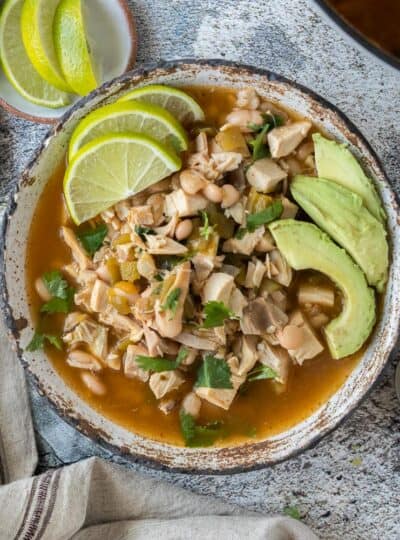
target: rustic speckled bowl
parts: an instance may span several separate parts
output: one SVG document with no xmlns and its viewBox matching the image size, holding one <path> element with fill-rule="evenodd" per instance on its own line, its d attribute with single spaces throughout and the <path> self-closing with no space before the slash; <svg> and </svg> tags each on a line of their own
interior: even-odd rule
<svg viewBox="0 0 400 540">
<path fill-rule="evenodd" d="M 82 432 L 113 451 L 129 459 L 141 459 L 155 466 L 196 473 L 228 473 L 248 470 L 276 463 L 298 453 L 314 443 L 333 429 L 356 407 L 371 388 L 384 367 L 396 340 L 400 316 L 400 251 L 399 216 L 396 200 L 377 157 L 362 135 L 337 109 L 311 92 L 271 72 L 220 61 L 187 61 L 183 60 L 134 71 L 108 83 L 75 105 L 51 131 L 17 185 L 8 210 L 2 234 L 1 271 L 3 309 L 10 335 L 28 374 L 62 417 Z M 72 130 L 79 120 L 93 109 L 111 101 L 134 87 L 156 82 L 175 85 L 213 85 L 235 87 L 252 86 L 260 94 L 311 119 L 320 128 L 338 140 L 347 142 L 376 183 L 388 215 L 388 226 L 392 257 L 389 281 L 383 304 L 382 313 L 364 356 L 344 385 L 309 418 L 283 433 L 259 442 L 250 442 L 234 447 L 203 449 L 179 448 L 136 435 L 109 420 L 94 410 L 74 393 L 57 374 L 43 352 L 29 353 L 23 351 L 31 338 L 33 330 L 25 287 L 25 255 L 28 232 L 36 204 L 46 183 L 64 156 Z"/>
</svg>

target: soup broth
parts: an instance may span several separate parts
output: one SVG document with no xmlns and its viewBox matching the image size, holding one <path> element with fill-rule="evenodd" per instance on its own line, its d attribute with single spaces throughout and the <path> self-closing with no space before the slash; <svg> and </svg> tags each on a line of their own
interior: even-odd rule
<svg viewBox="0 0 400 540">
<path fill-rule="evenodd" d="M 233 445 L 252 439 L 262 439 L 286 430 L 305 419 L 328 400 L 343 384 L 358 362 L 361 352 L 339 360 L 333 360 L 325 347 L 324 352 L 300 365 L 291 364 L 288 379 L 285 387 L 272 380 L 261 380 L 253 382 L 238 393 L 229 409 L 225 411 L 203 399 L 198 422 L 202 424 L 218 421 L 223 422 L 224 432 L 217 445 Z M 160 441 L 177 445 L 183 445 L 179 421 L 179 406 L 166 415 L 158 407 L 158 402 L 147 384 L 139 380 L 126 378 L 122 372 L 106 369 L 97 375 L 108 389 L 105 395 L 97 396 L 86 387 L 81 377 L 80 370 L 70 366 L 66 361 L 66 353 L 46 345 L 46 354 L 58 373 L 78 395 L 107 418 L 138 434 Z M 33 218 L 27 251 L 26 268 L 26 280 L 32 315 L 38 323 L 41 301 L 35 290 L 35 281 L 47 271 L 61 268 L 72 261 L 70 250 L 60 239 L 60 229 L 64 224 L 76 230 L 69 217 L 65 205 L 62 192 L 64 169 L 63 164 L 44 189 Z M 219 128 L 235 104 L 236 93 L 228 89 L 203 87 L 186 89 L 204 109 L 207 125 Z M 312 281 L 333 286 L 327 279 L 315 272 L 298 272 L 289 290 L 289 301 L 296 305 L 296 292 L 303 281 Z M 60 335 L 63 331 L 65 315 L 41 317 L 41 331 Z M 183 385 L 167 397 L 179 401 L 192 388 L 191 374 Z M 336 290 L 336 303 L 329 313 L 330 318 L 341 310 L 340 296 Z M 284 116 L 297 120 L 299 116 L 274 108 Z M 318 335 L 323 342 L 322 334 Z"/>
</svg>

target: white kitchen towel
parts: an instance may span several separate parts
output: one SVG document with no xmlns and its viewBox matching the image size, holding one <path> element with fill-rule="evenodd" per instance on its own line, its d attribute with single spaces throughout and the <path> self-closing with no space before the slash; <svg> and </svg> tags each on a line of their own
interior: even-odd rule
<svg viewBox="0 0 400 540">
<path fill-rule="evenodd" d="M 196 495 L 176 487 L 149 479 L 119 466 L 94 458 L 33 477 L 37 456 L 23 370 L 4 337 L 0 345 L 1 354 L 0 369 L 0 485 L 0 540 L 122 540 L 317 540 L 316 536 L 301 522 L 285 517 L 269 517 L 249 512 L 221 501 Z"/>
</svg>

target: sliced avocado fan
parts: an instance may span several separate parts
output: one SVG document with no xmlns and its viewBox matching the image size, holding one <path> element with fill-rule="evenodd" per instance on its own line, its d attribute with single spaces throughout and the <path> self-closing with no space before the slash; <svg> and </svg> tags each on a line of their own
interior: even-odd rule
<svg viewBox="0 0 400 540">
<path fill-rule="evenodd" d="M 362 199 L 365 206 L 377 220 L 384 222 L 386 218 L 385 212 L 381 204 L 379 197 L 371 180 L 365 174 L 357 160 L 346 146 L 325 138 L 319 134 L 314 134 L 313 138 L 315 150 L 315 158 L 317 171 L 319 177 L 332 180 L 358 194 Z"/>
<path fill-rule="evenodd" d="M 328 179 L 302 176 L 296 176 L 291 185 L 291 193 L 296 201 L 318 226 L 326 232 L 351 255 L 364 272 L 369 284 L 376 287 L 379 292 L 383 291 L 387 279 L 389 259 L 385 228 L 364 206 L 361 197 L 344 187 Z"/>
<path fill-rule="evenodd" d="M 337 286 L 343 294 L 343 311 L 325 327 L 324 331 L 329 349 L 333 358 L 339 359 L 352 354 L 359 350 L 370 335 L 376 319 L 376 309 L 374 291 L 368 287 L 364 274 L 351 258 L 346 251 L 337 246 L 331 239 L 314 224 L 288 219 L 273 222 L 269 228 L 279 249 L 291 267 L 297 270 L 313 269 L 327 275 Z"/>
</svg>

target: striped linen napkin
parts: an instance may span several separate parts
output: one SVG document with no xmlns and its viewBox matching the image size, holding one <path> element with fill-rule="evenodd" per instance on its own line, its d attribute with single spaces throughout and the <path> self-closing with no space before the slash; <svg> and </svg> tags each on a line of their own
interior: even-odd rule
<svg viewBox="0 0 400 540">
<path fill-rule="evenodd" d="M 317 540 L 316 536 L 301 522 L 285 517 L 266 517 L 259 514 L 250 513 L 221 501 L 196 495 L 178 488 L 149 479 L 116 465 L 94 458 L 55 470 L 49 471 L 39 476 L 33 476 L 37 461 L 37 455 L 23 371 L 6 339 L 4 330 L 0 329 L 0 359 L 0 540 L 123 540 L 244 540 Z"/>
</svg>

